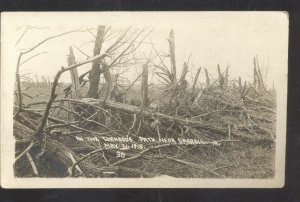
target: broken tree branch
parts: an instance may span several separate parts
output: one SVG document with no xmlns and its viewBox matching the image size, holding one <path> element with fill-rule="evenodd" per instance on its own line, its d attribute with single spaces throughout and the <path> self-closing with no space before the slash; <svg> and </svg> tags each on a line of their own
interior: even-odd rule
<svg viewBox="0 0 300 202">
<path fill-rule="evenodd" d="M 195 90 L 198 79 L 201 69 L 201 67 L 197 69 L 196 75 L 194 79 L 192 87 L 192 91 L 194 91 Z"/>
<path fill-rule="evenodd" d="M 171 29 L 170 34 L 168 39 L 169 45 L 169 50 L 171 66 L 171 72 L 172 76 L 171 85 L 175 86 L 177 84 L 176 73 L 176 66 L 175 49 L 175 40 L 174 33 L 173 29 Z"/>
</svg>

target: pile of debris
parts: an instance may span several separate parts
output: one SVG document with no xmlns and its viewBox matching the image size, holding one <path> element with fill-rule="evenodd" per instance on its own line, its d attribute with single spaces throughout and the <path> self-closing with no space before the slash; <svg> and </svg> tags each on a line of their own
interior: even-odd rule
<svg viewBox="0 0 300 202">
<path fill-rule="evenodd" d="M 178 177 L 199 177 L 203 176 L 218 177 L 227 177 L 213 169 L 199 164 L 195 159 L 201 154 L 200 149 L 216 148 L 229 142 L 233 144 L 244 142 L 273 144 L 276 137 L 275 133 L 276 111 L 276 97 L 275 90 L 267 88 L 261 75 L 260 68 L 256 59 L 254 59 L 254 79 L 252 83 L 229 79 L 228 68 L 222 73 L 218 66 L 219 77 L 213 81 L 205 68 L 206 84 L 198 89 L 196 85 L 201 69 L 198 70 L 191 88 L 187 87 L 185 77 L 189 66 L 185 63 L 180 80 L 176 81 L 176 75 L 174 34 L 171 30 L 169 41 L 170 45 L 171 71 L 162 65 L 157 65 L 161 72 L 156 73 L 166 80 L 166 86 L 162 91 L 162 95 L 149 102 L 148 89 L 148 61 L 144 64 L 141 79 L 141 106 L 127 105 L 123 99 L 116 99 L 114 91 L 117 81 L 113 81 L 112 77 L 109 72 L 109 66 L 103 59 L 109 55 L 109 50 L 101 55 L 99 50 L 95 49 L 94 56 L 86 61 L 76 63 L 72 48 L 68 59 L 69 66 L 60 70 L 54 79 L 49 100 L 26 103 L 21 102 L 20 82 L 17 74 L 19 101 L 15 106 L 14 125 L 14 134 L 16 141 L 16 149 L 15 172 L 17 176 L 29 176 L 24 171 L 25 155 L 35 176 L 68 177 L 82 176 L 87 177 L 155 177 L 163 175 Z M 94 64 L 90 74 L 90 87 L 96 81 L 96 89 L 89 89 L 87 98 L 81 97 L 80 87 L 84 81 L 83 77 L 79 77 L 75 68 L 90 62 Z M 72 86 L 65 90 L 67 96 L 57 96 L 57 86 L 60 75 L 71 70 Z M 98 75 L 103 73 L 107 84 L 106 90 L 99 99 L 95 95 L 98 91 L 99 78 L 93 78 L 93 71 L 98 71 Z M 103 38 L 103 27 L 100 26 L 98 35 Z M 201 170 L 200 174 L 191 175 L 194 169 Z M 163 163 L 167 166 L 160 167 Z"/>
</svg>

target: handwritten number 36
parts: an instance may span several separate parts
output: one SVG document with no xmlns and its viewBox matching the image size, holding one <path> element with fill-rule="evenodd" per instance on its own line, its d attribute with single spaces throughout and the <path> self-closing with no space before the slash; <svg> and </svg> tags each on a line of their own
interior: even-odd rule
<svg viewBox="0 0 300 202">
<path fill-rule="evenodd" d="M 117 151 L 116 153 L 116 157 L 119 158 L 125 158 L 125 153 L 123 152 Z"/>
</svg>

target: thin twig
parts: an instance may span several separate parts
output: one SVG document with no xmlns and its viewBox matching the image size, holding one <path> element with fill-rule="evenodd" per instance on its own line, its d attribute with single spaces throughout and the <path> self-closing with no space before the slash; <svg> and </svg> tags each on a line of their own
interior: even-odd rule
<svg viewBox="0 0 300 202">
<path fill-rule="evenodd" d="M 34 146 L 34 144 L 32 141 L 29 146 L 20 154 L 15 158 L 15 162 L 16 162 L 25 154 Z"/>
<path fill-rule="evenodd" d="M 42 53 L 38 53 L 30 57 L 21 63 L 20 62 L 20 67 L 22 65 L 31 59 L 40 55 L 48 53 L 49 52 L 40 52 Z"/>
<path fill-rule="evenodd" d="M 29 152 L 26 152 L 26 155 L 30 163 L 35 176 L 38 176 L 39 175 L 38 172 L 37 168 Z"/>
<path fill-rule="evenodd" d="M 184 160 L 174 158 L 170 157 L 167 159 L 169 159 L 176 162 L 184 164 L 191 167 L 205 171 L 210 173 L 220 178 L 226 178 L 215 171 L 205 167 L 201 166 L 198 165 Z"/>
</svg>

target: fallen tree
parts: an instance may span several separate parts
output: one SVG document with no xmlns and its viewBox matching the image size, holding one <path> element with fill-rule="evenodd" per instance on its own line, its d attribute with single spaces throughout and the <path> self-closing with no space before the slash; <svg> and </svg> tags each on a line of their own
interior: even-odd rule
<svg viewBox="0 0 300 202">
<path fill-rule="evenodd" d="M 105 34 L 105 27 L 100 26 L 97 33 L 94 56 L 84 61 L 75 63 L 75 58 L 72 48 L 70 48 L 69 65 L 60 69 L 57 73 L 53 81 L 50 95 L 48 100 L 26 103 L 22 103 L 22 96 L 15 105 L 14 126 L 14 135 L 16 139 L 16 151 L 15 168 L 26 155 L 35 176 L 47 176 L 47 173 L 39 172 L 39 168 L 44 166 L 41 158 L 53 164 L 50 169 L 55 173 L 60 172 L 59 176 L 110 177 L 135 177 L 139 176 L 148 177 L 154 177 L 163 174 L 178 176 L 171 170 L 156 170 L 164 161 L 182 172 L 179 176 L 190 176 L 194 168 L 201 172 L 193 176 L 227 177 L 211 168 L 200 165 L 198 159 L 194 157 L 193 152 L 197 154 L 202 153 L 201 148 L 218 151 L 217 147 L 231 143 L 247 142 L 252 144 L 263 143 L 272 144 L 276 137 L 275 133 L 276 111 L 276 95 L 274 90 L 269 90 L 264 83 L 258 63 L 255 58 L 254 79 L 253 83 L 229 80 L 229 66 L 223 73 L 219 65 L 217 69 L 219 77 L 215 80 L 210 77 L 207 69 L 205 69 L 206 81 L 206 86 L 201 88 L 196 87 L 200 71 L 199 67 L 192 88 L 188 87 L 186 77 L 189 67 L 188 61 L 184 63 L 181 77 L 177 82 L 176 73 L 174 33 L 172 30 L 169 38 L 171 72 L 160 58 L 160 64 L 153 65 L 161 71 L 155 74 L 166 82 L 161 95 L 151 101 L 157 103 L 153 106 L 149 103 L 148 80 L 148 65 L 153 62 L 148 58 L 142 65 L 143 69 L 141 87 L 141 106 L 130 105 L 112 98 L 113 86 L 117 84 L 117 78 L 114 84 L 109 70 L 117 65 L 122 64 L 122 60 L 133 53 L 141 43 L 136 41 L 146 29 L 127 36 L 130 28 L 126 29 L 101 55 L 100 52 Z M 76 88 L 81 90 L 80 83 L 87 72 L 79 79 L 74 69 L 88 63 L 93 63 L 90 72 L 90 86 L 86 97 L 76 93 Z M 65 90 L 65 97 L 61 97 L 58 92 L 58 82 L 61 75 L 69 71 L 73 71 L 72 78 L 73 84 Z M 99 100 L 99 80 L 102 72 L 106 83 L 106 92 Z M 18 98 L 21 93 L 21 83 L 17 75 Z M 104 60 L 111 58 L 109 64 Z M 71 90 L 72 98 L 68 98 Z M 126 94 L 127 89 L 120 93 Z M 56 166 L 61 169 L 56 170 Z"/>
</svg>

